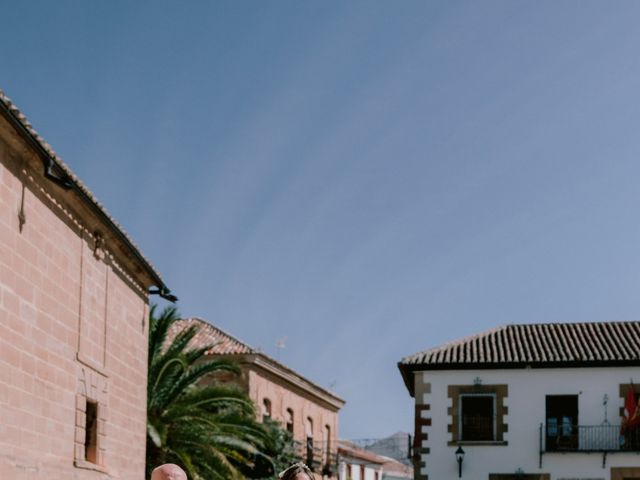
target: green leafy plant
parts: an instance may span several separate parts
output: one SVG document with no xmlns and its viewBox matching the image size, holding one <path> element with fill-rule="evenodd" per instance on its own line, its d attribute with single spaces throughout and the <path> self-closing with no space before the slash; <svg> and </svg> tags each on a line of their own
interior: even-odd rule
<svg viewBox="0 0 640 480">
<path fill-rule="evenodd" d="M 277 473 L 282 471 L 291 465 L 302 460 L 299 454 L 299 450 L 290 432 L 282 428 L 280 422 L 271 419 L 267 419 L 262 423 L 267 432 L 267 441 L 265 442 L 264 453 L 272 460 L 274 471 L 269 477 L 276 479 Z"/>
<path fill-rule="evenodd" d="M 235 386 L 204 381 L 217 373 L 228 372 L 239 375 L 239 367 L 231 362 L 205 356 L 211 345 L 191 349 L 189 344 L 198 331 L 196 325 L 174 331 L 179 317 L 175 307 L 167 307 L 157 316 L 155 305 L 150 313 L 149 351 L 148 362 L 147 453 L 146 463 L 147 479 L 154 467 L 163 463 L 175 463 L 182 466 L 192 480 L 225 480 L 253 476 L 259 465 L 261 470 L 271 461 L 262 451 L 271 441 L 266 430 L 256 419 L 255 407 L 247 396 Z"/>
</svg>

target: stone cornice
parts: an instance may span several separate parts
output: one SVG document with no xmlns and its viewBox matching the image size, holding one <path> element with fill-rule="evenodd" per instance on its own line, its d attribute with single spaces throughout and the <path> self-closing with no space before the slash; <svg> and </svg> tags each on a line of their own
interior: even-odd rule
<svg viewBox="0 0 640 480">
<path fill-rule="evenodd" d="M 281 379 L 288 384 L 302 391 L 306 395 L 323 404 L 331 410 L 336 412 L 343 407 L 346 402 L 336 395 L 306 379 L 294 371 L 264 354 L 260 353 L 244 355 L 240 356 L 245 363 L 252 365 L 259 369 L 267 372 Z"/>
</svg>

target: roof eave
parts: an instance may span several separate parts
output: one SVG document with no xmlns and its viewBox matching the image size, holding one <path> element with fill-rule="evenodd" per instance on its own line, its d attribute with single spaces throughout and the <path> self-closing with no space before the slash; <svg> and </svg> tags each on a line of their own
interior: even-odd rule
<svg viewBox="0 0 640 480">
<path fill-rule="evenodd" d="M 428 364 L 421 363 L 409 364 L 399 362 L 399 367 L 405 379 L 405 372 L 426 371 L 457 370 L 518 369 L 533 368 L 531 369 L 554 368 L 586 368 L 609 367 L 633 367 L 640 366 L 640 359 L 629 359 L 627 360 L 589 360 L 538 362 L 516 362 L 472 363 L 468 362 L 464 363 Z"/>
<path fill-rule="evenodd" d="M 344 399 L 312 382 L 298 373 L 261 352 L 252 353 L 247 355 L 247 359 L 251 359 L 252 363 L 268 370 L 275 375 L 292 384 L 297 386 L 313 396 L 331 406 L 337 412 L 347 403 Z"/>
<path fill-rule="evenodd" d="M 43 175 L 62 188 L 72 190 L 91 211 L 105 227 L 115 235 L 116 239 L 134 258 L 137 263 L 145 270 L 151 281 L 158 289 L 156 293 L 170 301 L 177 301 L 177 297 L 170 294 L 170 290 L 153 267 L 126 235 L 104 210 L 100 207 L 70 175 L 66 174 L 65 167 L 60 164 L 54 156 L 50 154 L 40 141 L 14 113 L 9 105 L 4 101 L 0 101 L 0 111 L 4 117 L 15 130 L 37 154 L 41 158 L 45 170 Z M 55 171 L 63 175 L 56 175 Z"/>
<path fill-rule="evenodd" d="M 412 368 L 412 365 L 404 364 L 401 360 L 397 365 L 399 369 L 404 383 L 411 397 L 414 397 L 414 377 L 413 373 L 416 369 Z"/>
</svg>

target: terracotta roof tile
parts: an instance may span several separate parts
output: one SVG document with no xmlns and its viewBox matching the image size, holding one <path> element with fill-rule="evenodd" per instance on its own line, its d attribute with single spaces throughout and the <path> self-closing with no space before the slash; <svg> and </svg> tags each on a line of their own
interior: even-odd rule
<svg viewBox="0 0 640 480">
<path fill-rule="evenodd" d="M 338 440 L 338 452 L 341 457 L 348 457 L 353 458 L 367 462 L 382 465 L 388 461 L 388 458 L 374 453 L 362 448 L 358 447 L 355 443 L 344 440 Z"/>
<path fill-rule="evenodd" d="M 197 332 L 191 343 L 191 347 L 200 348 L 209 345 L 213 345 L 213 347 L 207 351 L 207 355 L 237 355 L 258 353 L 258 351 L 219 328 L 199 318 L 183 319 L 175 323 L 169 335 L 170 338 L 182 330 L 194 325 L 197 327 Z"/>
<path fill-rule="evenodd" d="M 257 349 L 240 340 L 216 326 L 200 318 L 194 317 L 180 320 L 174 324 L 168 335 L 169 340 L 180 331 L 192 325 L 196 325 L 198 330 L 190 345 L 191 347 L 198 348 L 210 345 L 214 345 L 207 351 L 207 355 L 256 355 L 262 358 L 279 371 L 298 378 L 309 390 L 319 394 L 324 395 L 341 408 L 345 401 L 334 393 L 315 383 L 300 374 Z"/>
<path fill-rule="evenodd" d="M 393 476 L 407 477 L 405 478 L 413 479 L 413 468 L 395 459 L 387 457 L 382 456 L 383 459 L 387 459 L 383 465 L 383 472 L 388 475 L 389 474 L 396 474 Z"/>
<path fill-rule="evenodd" d="M 55 163 L 69 179 L 86 197 L 119 232 L 126 240 L 138 256 L 141 259 L 146 263 L 145 267 L 149 269 L 156 278 L 164 285 L 157 270 L 149 260 L 143 255 L 141 251 L 121 225 L 117 222 L 83 182 L 79 179 L 67 164 L 56 153 L 49 143 L 42 137 L 37 132 L 27 118 L 4 92 L 0 88 L 0 103 L 10 112 L 10 116 L 21 125 L 24 129 L 42 149 Z"/>
<path fill-rule="evenodd" d="M 405 357 L 399 365 L 448 366 L 477 364 L 484 365 L 498 365 L 506 363 L 539 364 L 598 363 L 629 361 L 640 361 L 640 321 L 635 321 L 621 322 L 566 323 L 542 324 L 508 325 L 467 337 Z"/>
</svg>

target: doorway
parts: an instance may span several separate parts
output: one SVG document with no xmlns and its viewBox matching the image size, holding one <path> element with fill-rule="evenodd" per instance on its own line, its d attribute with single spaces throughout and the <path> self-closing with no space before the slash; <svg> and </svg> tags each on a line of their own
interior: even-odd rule
<svg viewBox="0 0 640 480">
<path fill-rule="evenodd" d="M 640 479 L 640 467 L 615 467 L 611 469 L 611 480 L 635 480 Z"/>
<path fill-rule="evenodd" d="M 578 449 L 578 395 L 546 395 L 546 451 L 570 451 Z"/>
</svg>

